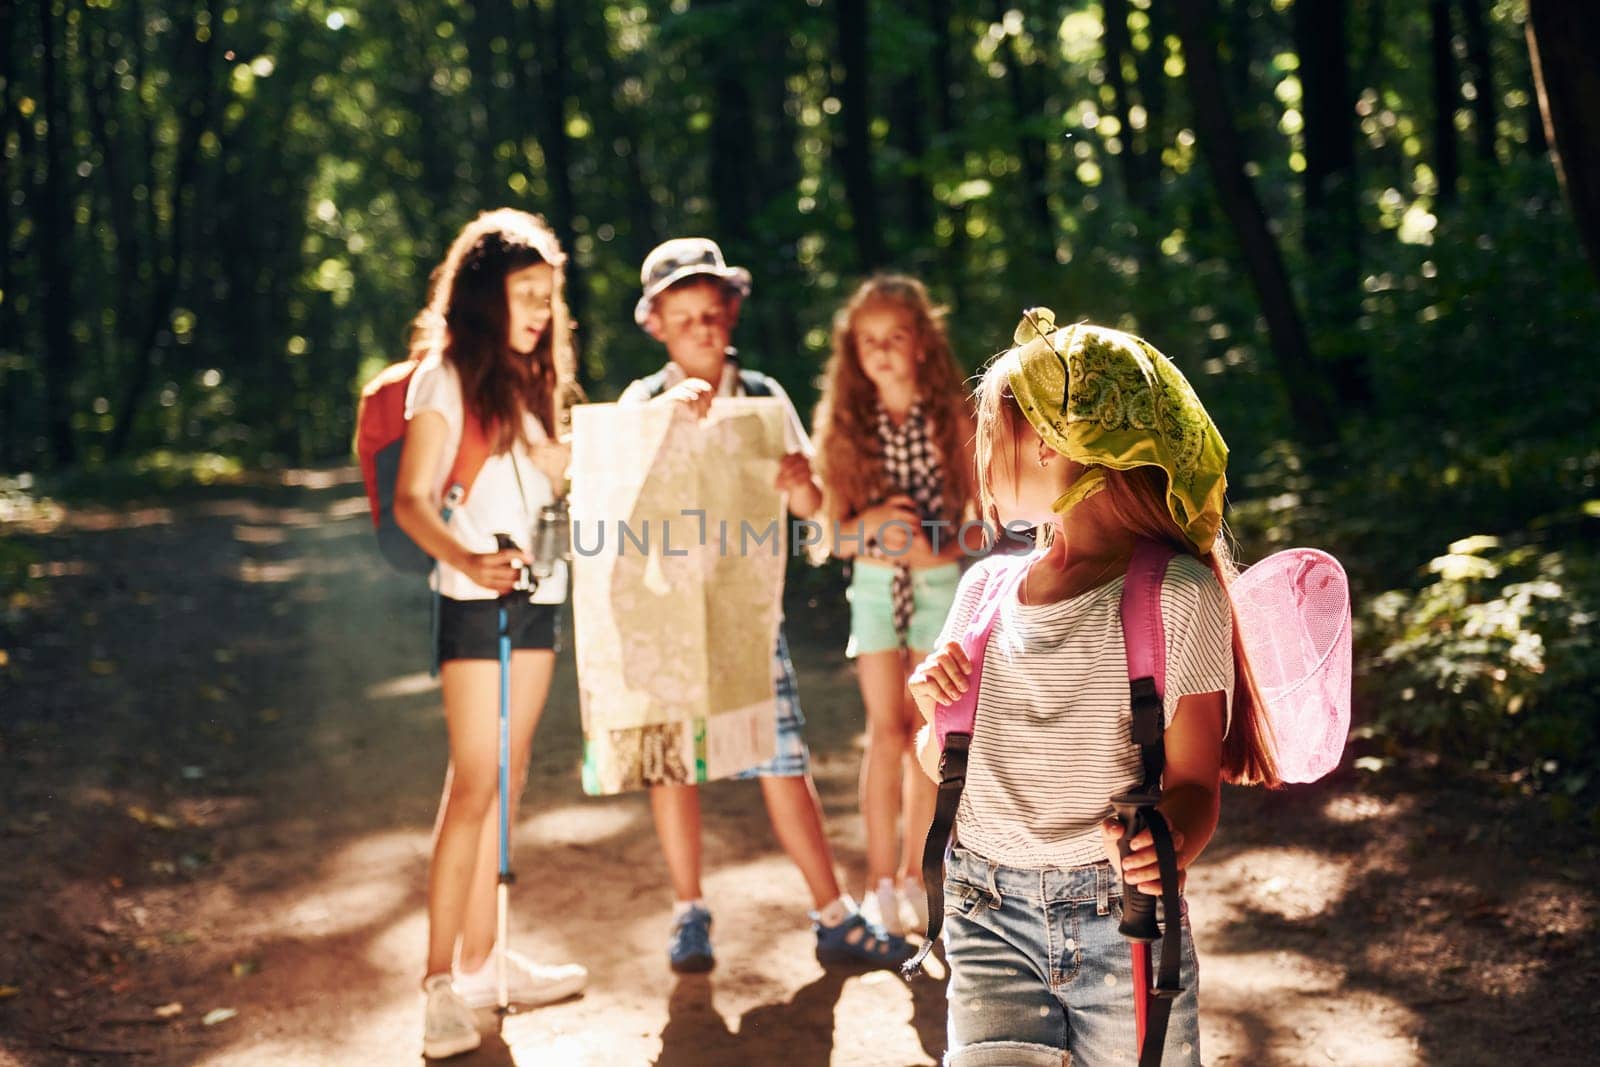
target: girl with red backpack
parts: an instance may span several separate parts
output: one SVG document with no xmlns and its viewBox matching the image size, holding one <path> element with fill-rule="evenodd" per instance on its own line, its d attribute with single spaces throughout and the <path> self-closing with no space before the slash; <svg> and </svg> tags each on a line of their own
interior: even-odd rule
<svg viewBox="0 0 1600 1067">
<path fill-rule="evenodd" d="M 510 809 L 525 779 L 533 734 L 550 689 L 558 643 L 558 613 L 567 593 L 564 562 L 529 595 L 509 596 L 532 559 L 530 539 L 539 510 L 564 491 L 569 449 L 558 441 L 558 403 L 572 386 L 570 340 L 562 290 L 565 255 L 542 218 L 503 208 L 480 215 L 460 232 L 432 277 L 428 304 L 416 318 L 405 406 L 406 425 L 394 487 L 393 520 L 435 563 L 432 581 L 440 598 L 436 645 L 450 751 L 428 882 L 429 939 L 425 973 L 424 1055 L 439 1058 L 475 1049 L 481 1043 L 471 1009 L 495 1005 L 506 982 L 511 1002 L 528 1005 L 558 1000 L 582 990 L 588 975 L 580 965 L 539 965 L 497 942 L 497 838 L 500 745 L 498 703 L 508 705 Z M 503 635 L 509 638 L 508 688 L 503 692 L 499 649 Z M 480 453 L 464 476 L 458 459 L 473 449 Z"/>
<path fill-rule="evenodd" d="M 1023 562 L 991 556 L 968 571 L 934 653 L 916 670 L 909 687 L 923 714 L 934 722 L 976 682 L 976 718 L 964 734 L 924 733 L 923 765 L 942 758 L 941 793 L 952 792 L 954 833 L 944 880 L 951 1065 L 1127 1062 L 1144 1045 L 1142 1063 L 1200 1064 L 1197 965 L 1180 888 L 1183 871 L 1205 847 L 1217 826 L 1220 782 L 1277 783 L 1272 738 L 1235 625 L 1228 589 L 1236 570 L 1220 533 L 1227 450 L 1216 428 L 1177 368 L 1141 338 L 1085 324 L 1057 328 L 1049 311 L 1036 308 L 1016 331 L 1015 346 L 992 363 L 977 390 L 977 469 L 982 507 L 991 523 L 1036 525 L 1042 546 Z M 1165 920 L 1178 923 L 1156 998 L 1128 946 L 1124 911 L 1152 910 L 1159 893 Z M 1139 561 L 1154 558 L 1149 613 L 1130 608 L 1127 595 Z M 1126 838 L 1111 801 L 1143 796 L 1152 815 Z M 959 641 L 982 607 L 990 612 L 986 647 L 970 656 Z M 1165 663 L 1134 679 L 1135 644 Z M 1153 1039 L 1144 1041 L 1144 1008 L 1151 1012 Z"/>
</svg>

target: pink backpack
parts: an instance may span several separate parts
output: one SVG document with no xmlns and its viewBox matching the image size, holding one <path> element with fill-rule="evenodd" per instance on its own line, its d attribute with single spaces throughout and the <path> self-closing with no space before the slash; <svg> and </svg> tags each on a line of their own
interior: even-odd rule
<svg viewBox="0 0 1600 1067">
<path fill-rule="evenodd" d="M 1316 780 L 1337 766 L 1347 736 L 1350 711 L 1351 634 L 1348 586 L 1341 565 L 1325 552 L 1298 548 L 1278 552 L 1245 571 L 1229 588 L 1236 624 L 1262 700 L 1262 710 L 1282 778 L 1296 783 Z M 1141 540 L 1131 558 L 1120 603 L 1130 688 L 1131 742 L 1140 746 L 1145 780 L 1136 789 L 1109 799 L 1125 826 L 1124 843 L 1147 826 L 1156 840 L 1166 914 L 1178 913 L 1176 861 L 1164 820 L 1157 811 L 1164 758 L 1165 627 L 1160 604 L 1161 586 L 1173 549 Z M 928 895 L 929 925 L 923 945 L 903 970 L 909 977 L 920 967 L 942 928 L 944 862 L 963 790 L 987 643 L 1002 604 L 1013 595 L 1038 555 L 998 558 L 980 593 L 979 604 L 959 640 L 972 666 L 966 691 L 952 704 L 937 706 L 932 726 L 941 752 L 936 810 L 924 849 L 923 874 Z M 1125 889 L 1122 933 L 1133 942 L 1141 1065 L 1159 1064 L 1170 1000 L 1178 993 L 1179 941 L 1177 924 L 1157 925 L 1152 897 Z M 1149 943 L 1162 941 L 1162 959 L 1155 988 L 1149 986 Z"/>
<path fill-rule="evenodd" d="M 1337 560 L 1319 549 L 1296 548 L 1279 551 L 1245 570 L 1230 586 L 1229 595 L 1271 730 L 1281 778 L 1287 782 L 1311 782 L 1324 776 L 1337 766 L 1349 731 L 1351 671 L 1351 611 L 1346 575 Z M 973 666 L 968 689 L 954 703 L 937 707 L 933 725 L 940 751 L 946 753 L 949 734 L 960 733 L 970 742 L 987 643 L 1001 604 L 1013 594 L 1038 555 L 998 557 L 980 595 L 979 605 L 959 639 Z M 1149 602 L 1150 593 L 1129 594 L 1143 583 L 1153 582 L 1158 592 L 1170 550 L 1140 546 L 1146 567 L 1131 566 L 1122 604 Z M 1165 644 L 1143 645 L 1135 641 L 1128 652 L 1153 665 L 1159 657 L 1163 676 Z M 1165 552 L 1158 572 L 1151 569 L 1151 548 Z M 1160 619 L 1155 618 L 1146 637 L 1165 632 Z"/>
</svg>

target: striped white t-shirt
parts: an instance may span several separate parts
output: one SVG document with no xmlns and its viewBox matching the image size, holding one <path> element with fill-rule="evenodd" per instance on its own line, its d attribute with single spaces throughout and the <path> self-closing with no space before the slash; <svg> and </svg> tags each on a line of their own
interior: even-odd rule
<svg viewBox="0 0 1600 1067">
<path fill-rule="evenodd" d="M 1142 778 L 1138 747 L 1129 740 L 1130 696 L 1119 608 L 1124 582 L 1120 577 L 1078 596 L 1042 606 L 1021 604 L 1014 593 L 1002 604 L 986 649 L 964 794 L 957 815 L 956 836 L 963 847 L 1000 865 L 1031 869 L 1088 865 L 1105 858 L 1098 825 L 1110 812 L 1109 797 L 1138 785 Z M 1226 594 L 1208 567 L 1191 557 L 1178 555 L 1169 563 L 1161 593 L 1167 647 L 1164 710 L 1168 726 L 1182 696 L 1223 691 L 1230 706 L 1234 681 L 1231 618 Z M 1001 561 L 982 560 L 966 574 L 938 644 L 957 639 L 975 611 L 985 581 Z"/>
</svg>

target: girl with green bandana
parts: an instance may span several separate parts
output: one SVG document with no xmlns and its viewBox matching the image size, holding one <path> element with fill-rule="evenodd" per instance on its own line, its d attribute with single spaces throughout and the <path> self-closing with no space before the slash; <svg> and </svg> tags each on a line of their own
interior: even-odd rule
<svg viewBox="0 0 1600 1067">
<path fill-rule="evenodd" d="M 1126 861 L 1118 858 L 1119 827 L 1107 799 L 1140 783 L 1141 751 L 1130 741 L 1128 670 L 1119 609 L 1124 576 L 1138 540 L 1156 541 L 1176 551 L 1160 584 L 1167 660 L 1162 708 L 1166 759 L 1160 810 L 1170 826 L 1180 872 L 1200 854 L 1216 829 L 1221 780 L 1275 784 L 1277 776 L 1251 675 L 1236 637 L 1227 587 L 1236 571 L 1220 534 L 1227 447 L 1186 380 L 1164 356 L 1138 337 L 1085 324 L 1057 328 L 1050 311 L 1029 311 L 1008 350 L 991 365 L 977 390 L 977 470 L 984 515 L 993 524 L 1035 524 L 1042 546 L 996 615 L 985 655 L 966 775 L 946 876 L 950 1065 L 1130 1062 L 1137 1048 L 1132 959 L 1118 928 L 1124 880 L 1138 892 L 1159 894 L 1155 849 L 1148 831 L 1135 835 Z M 912 676 L 910 691 L 925 717 L 966 690 L 971 665 L 957 640 L 977 609 L 987 578 L 1005 564 L 987 559 L 968 571 L 935 651 Z M 1200 1064 L 1197 966 L 1185 906 L 1181 910 L 1181 992 L 1171 1006 L 1163 1063 Z M 938 755 L 925 737 L 923 766 Z"/>
</svg>

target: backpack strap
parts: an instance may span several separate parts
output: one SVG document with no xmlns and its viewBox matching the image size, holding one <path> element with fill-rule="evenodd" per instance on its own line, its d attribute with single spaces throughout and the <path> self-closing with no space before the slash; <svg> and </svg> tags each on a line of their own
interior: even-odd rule
<svg viewBox="0 0 1600 1067">
<path fill-rule="evenodd" d="M 451 511 L 465 503 L 473 483 L 492 452 L 492 446 L 484 427 L 471 413 L 464 410 L 462 437 L 445 483 L 442 515 L 448 521 Z"/>
<path fill-rule="evenodd" d="M 652 400 L 666 392 L 666 368 L 663 369 L 641 379 L 647 391 L 648 398 Z"/>
<path fill-rule="evenodd" d="M 491 454 L 492 447 L 482 424 L 463 405 L 463 426 L 462 437 L 446 479 L 440 517 L 448 524 L 453 511 L 465 503 L 473 483 Z M 440 667 L 438 645 L 442 609 L 438 575 L 439 565 L 435 559 L 431 570 L 430 583 L 433 587 L 430 599 L 430 677 L 438 678 Z"/>
<path fill-rule="evenodd" d="M 745 396 L 755 398 L 766 398 L 775 396 L 770 378 L 758 371 L 746 369 L 738 365 L 736 359 L 730 355 L 729 360 L 735 363 L 741 393 Z M 663 395 L 667 387 L 667 367 L 641 379 L 651 400 Z"/>
<path fill-rule="evenodd" d="M 770 379 L 765 375 L 757 371 L 739 368 L 738 375 L 743 394 L 748 397 L 757 398 L 766 398 L 774 395 Z"/>
<path fill-rule="evenodd" d="M 922 871 L 928 906 L 928 925 L 917 953 L 901 967 L 907 978 L 918 972 L 942 930 L 944 864 L 964 788 L 968 756 L 972 739 L 986 647 L 1001 606 L 1025 578 L 1036 557 L 1031 554 L 1025 557 L 1001 557 L 981 589 L 978 606 L 959 640 L 972 666 L 967 689 L 953 704 L 937 704 L 932 725 L 940 748 L 939 781 L 934 814 L 924 843 Z"/>
<path fill-rule="evenodd" d="M 1162 581 L 1174 551 L 1153 541 L 1138 541 L 1128 567 L 1121 602 L 1121 623 L 1125 644 L 1131 703 L 1130 740 L 1141 748 L 1143 779 L 1140 792 L 1159 792 L 1164 763 L 1164 699 L 1166 660 L 1166 640 L 1161 604 Z"/>
<path fill-rule="evenodd" d="M 1141 1067 L 1160 1067 L 1172 1001 L 1180 992 L 1181 916 L 1177 861 L 1169 826 L 1156 807 L 1161 798 L 1161 779 L 1164 768 L 1164 698 L 1166 678 L 1166 636 L 1161 604 L 1162 583 L 1174 551 L 1165 545 L 1140 540 L 1130 560 L 1120 606 L 1130 691 L 1130 740 L 1140 748 L 1143 780 L 1135 790 L 1110 798 L 1125 830 L 1119 841 L 1119 853 L 1125 858 L 1131 838 L 1146 829 L 1150 831 L 1157 855 L 1164 923 L 1156 923 L 1153 898 L 1123 882 L 1123 917 L 1119 930 L 1129 941 L 1135 964 L 1135 1006 Z M 1154 987 L 1148 985 L 1148 945 L 1160 940 L 1161 957 Z"/>
</svg>

